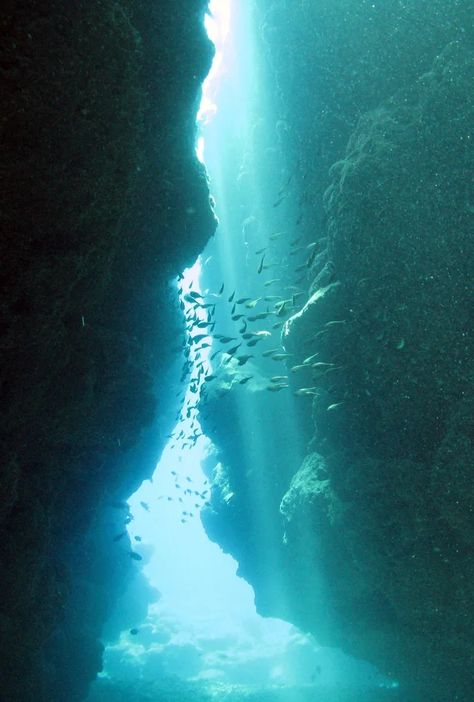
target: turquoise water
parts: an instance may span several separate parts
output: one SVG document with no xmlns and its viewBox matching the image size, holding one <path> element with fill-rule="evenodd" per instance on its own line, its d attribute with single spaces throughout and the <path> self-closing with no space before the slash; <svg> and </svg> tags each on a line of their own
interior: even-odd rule
<svg viewBox="0 0 474 702">
<path fill-rule="evenodd" d="M 444 230 L 439 234 L 439 257 L 423 240 L 425 229 L 434 228 L 442 206 L 438 171 L 415 178 L 399 204 L 393 196 L 405 183 L 442 117 L 428 118 L 444 102 L 443 83 L 456 59 L 456 46 L 440 57 L 434 49 L 438 32 L 448 39 L 453 28 L 442 24 L 415 44 L 416 14 L 402 3 L 328 3 L 215 1 L 207 26 L 216 47 L 215 64 L 205 84 L 196 133 L 197 156 L 205 165 L 219 226 L 215 237 L 175 285 L 188 335 L 183 353 L 181 411 L 155 474 L 129 501 L 133 519 L 128 529 L 148 582 L 157 590 L 148 605 L 107 646 L 103 675 L 90 700 L 222 700 L 356 702 L 395 700 L 426 702 L 415 690 L 432 678 L 434 690 L 444 696 L 444 647 L 460 625 L 466 640 L 471 629 L 459 616 L 444 632 L 437 628 L 438 615 L 449 621 L 450 557 L 448 542 L 458 524 L 446 505 L 435 506 L 440 495 L 448 494 L 441 474 L 452 447 L 436 459 L 433 438 L 442 432 L 443 368 L 448 374 L 456 397 L 458 380 L 449 375 L 454 364 L 432 345 L 439 334 L 429 305 L 444 306 L 439 291 L 446 263 L 454 306 L 464 294 Z M 397 71 L 387 71 L 394 53 L 378 58 L 381 32 L 388 32 L 400 53 Z M 423 223 L 417 213 L 420 207 L 439 213 Z M 433 175 L 434 208 L 423 184 Z M 426 313 L 417 305 L 431 284 Z M 452 643 L 453 671 L 462 645 Z M 357 56 L 365 50 L 372 60 L 370 66 Z M 293 84 L 301 102 L 288 99 Z M 293 17 L 307 18 L 308 24 L 299 26 Z M 466 359 L 458 348 L 459 368 Z M 281 33 L 288 16 L 288 34 Z M 413 153 L 403 151 L 409 140 Z"/>
</svg>

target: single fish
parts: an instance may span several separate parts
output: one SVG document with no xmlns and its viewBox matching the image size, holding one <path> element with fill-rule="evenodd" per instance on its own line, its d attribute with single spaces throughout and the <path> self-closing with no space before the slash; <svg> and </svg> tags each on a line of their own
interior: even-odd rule
<svg viewBox="0 0 474 702">
<path fill-rule="evenodd" d="M 291 311 L 288 308 L 293 305 L 292 304 L 292 299 L 287 299 L 275 305 L 275 310 L 274 314 L 279 317 L 282 317 L 287 311 Z"/>
<path fill-rule="evenodd" d="M 292 357 L 293 354 L 285 353 L 275 353 L 277 354 L 273 354 L 271 358 L 276 361 L 283 361 L 288 359 Z"/>
<path fill-rule="evenodd" d="M 316 246 L 311 252 L 308 258 L 306 263 L 306 267 L 309 268 L 311 267 L 316 257 L 318 252 L 318 248 Z"/>
<path fill-rule="evenodd" d="M 267 390 L 273 392 L 277 392 L 283 389 L 289 388 L 288 384 L 272 384 L 267 386 L 266 387 Z"/>
<path fill-rule="evenodd" d="M 339 407 L 344 404 L 344 401 L 340 401 L 342 402 L 334 403 L 332 404 L 327 407 L 327 411 L 331 411 Z"/>
<path fill-rule="evenodd" d="M 261 273 L 263 269 L 263 266 L 265 258 L 265 254 L 263 254 L 260 264 L 257 271 L 258 274 L 262 274 Z"/>
<path fill-rule="evenodd" d="M 269 357 L 276 353 L 280 352 L 281 350 L 281 348 L 279 347 L 277 348 L 271 349 L 264 352 L 262 354 L 263 357 Z"/>
<path fill-rule="evenodd" d="M 303 364 L 299 364 L 292 367 L 291 370 L 292 373 L 296 373 L 301 370 L 304 369 L 308 370 L 308 365 Z"/>
<path fill-rule="evenodd" d="M 132 551 L 128 553 L 133 560 L 139 561 L 143 560 L 143 559 L 141 555 L 135 552 Z"/>
<path fill-rule="evenodd" d="M 237 338 L 235 337 L 220 336 L 220 338 L 218 338 L 219 341 L 224 344 L 237 340 Z M 218 337 L 213 337 L 216 338 Z"/>
<path fill-rule="evenodd" d="M 248 319 L 251 322 L 265 319 L 275 313 L 269 311 L 267 312 L 258 314 L 253 316 L 249 316 Z"/>
<path fill-rule="evenodd" d="M 297 396 L 311 396 L 318 395 L 318 390 L 317 386 L 312 388 L 300 388 L 293 393 Z"/>
<path fill-rule="evenodd" d="M 253 376 L 247 376 L 243 378 L 239 381 L 239 384 L 243 385 L 247 383 Z"/>
<path fill-rule="evenodd" d="M 204 339 L 209 337 L 209 334 L 198 334 L 196 335 L 191 337 L 192 341 L 192 343 L 196 344 L 203 340 Z"/>
<path fill-rule="evenodd" d="M 272 279 L 270 280 L 265 282 L 264 285 L 266 287 L 268 287 L 278 282 L 281 282 L 281 279 Z"/>
<path fill-rule="evenodd" d="M 235 354 L 241 345 L 241 341 L 239 344 L 235 346 L 230 349 L 226 350 L 226 353 L 230 355 L 231 356 Z"/>
<path fill-rule="evenodd" d="M 239 298 L 236 302 L 236 304 L 243 304 L 247 302 L 253 298 L 250 297 L 245 297 L 243 298 Z"/>
<path fill-rule="evenodd" d="M 318 352 L 305 359 L 304 358 L 303 364 L 306 365 L 310 364 L 319 356 L 319 352 Z"/>
<path fill-rule="evenodd" d="M 333 320 L 328 322 L 323 326 L 327 327 L 331 327 L 343 324 L 347 323 L 346 322 L 346 320 Z"/>
<path fill-rule="evenodd" d="M 196 299 L 192 297 L 191 294 L 188 293 L 183 296 L 183 300 L 192 304 L 196 307 L 200 307 L 201 306 L 199 302 L 195 300 Z"/>
<path fill-rule="evenodd" d="M 272 376 L 274 377 L 270 378 L 270 382 L 275 383 L 279 383 L 288 380 L 288 376 L 286 375 L 281 375 L 277 376 Z"/>
<path fill-rule="evenodd" d="M 260 297 L 258 298 L 257 298 L 246 303 L 245 307 L 249 309 L 254 309 L 260 300 L 262 300 L 262 298 Z"/>
<path fill-rule="evenodd" d="M 117 542 L 119 541 L 126 536 L 127 532 L 125 531 L 121 533 L 116 535 L 113 539 L 113 542 Z"/>
<path fill-rule="evenodd" d="M 235 289 L 234 292 L 229 296 L 228 301 L 228 302 L 232 302 L 234 298 L 235 294 Z"/>
<path fill-rule="evenodd" d="M 238 365 L 241 366 L 247 363 L 250 358 L 254 358 L 254 356 L 252 355 L 242 355 L 240 356 L 236 356 L 236 360 L 238 361 Z"/>
<path fill-rule="evenodd" d="M 264 253 L 267 249 L 267 247 L 264 247 L 255 252 L 255 255 L 260 255 Z"/>
</svg>

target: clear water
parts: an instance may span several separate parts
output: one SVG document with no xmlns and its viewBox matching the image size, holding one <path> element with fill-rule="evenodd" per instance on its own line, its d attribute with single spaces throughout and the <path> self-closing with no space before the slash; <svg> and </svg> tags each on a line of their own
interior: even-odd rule
<svg viewBox="0 0 474 702">
<path fill-rule="evenodd" d="M 187 700 L 276 700 L 301 702 L 314 698 L 315 690 L 324 690 L 324 699 L 370 700 L 374 690 L 380 699 L 393 698 L 392 686 L 369 665 L 322 646 L 286 622 L 257 615 L 252 588 L 237 574 L 237 563 L 207 537 L 199 515 L 210 497 L 210 486 L 202 466 L 212 462 L 213 447 L 199 426 L 196 405 L 206 375 L 213 372 L 219 363 L 209 361 L 215 344 L 196 353 L 196 343 L 189 354 L 191 377 L 196 378 L 196 363 L 202 363 L 202 374 L 187 387 L 183 399 L 183 409 L 151 481 L 146 481 L 128 503 L 134 518 L 128 528 L 135 551 L 143 557 L 143 573 L 159 594 L 145 615 L 106 647 L 104 672 L 94 692 L 94 700 L 120 699 Z M 248 212 L 258 212 L 260 200 L 268 197 L 268 187 L 275 188 L 289 178 L 283 165 L 269 143 L 270 171 L 253 161 L 252 142 L 271 122 L 271 104 L 259 89 L 259 79 L 252 37 L 251 13 L 237 0 L 213 0 L 210 7 L 213 17 L 205 22 L 217 49 L 213 69 L 204 85 L 203 98 L 198 116 L 197 155 L 206 165 L 220 223 L 216 238 L 192 268 L 184 272 L 178 288 L 188 320 L 188 329 L 194 334 L 203 333 L 194 325 L 207 319 L 207 311 L 195 307 L 188 293 L 203 294 L 206 300 L 218 299 L 218 281 L 225 283 L 225 298 L 235 289 L 250 297 L 261 295 L 261 279 L 255 265 L 252 249 L 268 245 L 268 230 L 278 231 L 277 221 L 255 228 L 256 215 L 234 212 L 235 164 L 238 163 L 238 178 L 249 202 Z M 250 450 L 256 458 L 263 447 L 254 429 Z M 238 326 L 220 318 L 222 332 L 233 335 Z M 221 154 L 229 152 L 229 141 L 234 145 L 229 158 L 235 159 L 228 172 Z M 253 427 L 258 421 L 250 406 L 241 409 Z M 285 219 L 295 219 L 292 202 L 283 205 Z M 258 509 L 265 513 L 265 496 L 257 493 Z M 288 417 L 294 416 L 294 398 L 288 396 Z M 298 441 L 298 428 L 295 420 L 294 441 Z M 286 371 L 275 365 L 275 374 Z M 263 539 L 269 527 L 262 525 Z M 257 372 L 250 362 L 251 373 Z"/>
</svg>

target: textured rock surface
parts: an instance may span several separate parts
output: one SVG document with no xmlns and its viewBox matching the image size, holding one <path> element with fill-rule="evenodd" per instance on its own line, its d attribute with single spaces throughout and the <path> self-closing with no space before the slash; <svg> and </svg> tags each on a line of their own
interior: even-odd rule
<svg viewBox="0 0 474 702">
<path fill-rule="evenodd" d="M 320 553 L 338 632 L 334 640 L 356 655 L 369 659 L 401 679 L 422 687 L 430 684 L 442 694 L 466 694 L 472 684 L 472 613 L 474 602 L 472 540 L 474 491 L 471 477 L 472 405 L 467 393 L 472 377 L 472 343 L 468 337 L 473 304 L 469 291 L 469 267 L 473 257 L 471 195 L 465 189 L 473 165 L 468 143 L 474 108 L 466 99 L 472 88 L 472 55 L 451 44 L 412 88 L 363 118 L 349 143 L 345 159 L 332 167 L 333 182 L 325 196 L 328 214 L 329 249 L 341 287 L 333 311 L 336 319 L 343 304 L 345 322 L 319 337 L 318 347 L 324 360 L 333 361 L 342 369 L 321 382 L 321 396 L 312 404 L 316 431 L 325 455 L 328 480 L 319 490 L 309 487 L 310 499 L 293 485 L 282 504 L 289 520 L 287 538 L 290 561 L 297 558 L 307 579 L 308 559 L 298 554 L 302 533 L 300 500 L 318 526 L 307 531 L 309 541 L 316 530 L 313 553 Z M 290 322 L 288 344 L 299 342 L 298 321 Z M 319 330 L 308 313 L 306 332 Z M 316 613 L 313 628 L 319 634 L 321 624 Z M 308 624 L 303 611 L 302 600 L 299 622 Z M 328 405 L 343 402 L 329 413 Z M 300 537 L 294 532 L 296 514 Z"/>
<path fill-rule="evenodd" d="M 125 513 L 110 506 L 126 497 L 153 468 L 175 410 L 172 400 L 178 380 L 173 347 L 182 332 L 170 281 L 196 256 L 215 227 L 204 174 L 194 155 L 194 122 L 200 84 L 209 67 L 212 52 L 203 27 L 204 1 L 158 3 L 101 1 L 65 3 L 51 0 L 45 3 L 7 2 L 2 5 L 2 39 L 0 59 L 2 101 L 1 316 L 2 458 L 0 524 L 0 685 L 2 700 L 78 700 L 100 666 L 99 632 L 113 600 L 132 568 L 125 541 L 111 541 L 123 528 Z"/>
<path fill-rule="evenodd" d="M 225 551 L 232 553 L 239 561 L 239 575 L 259 585 L 256 590 L 257 603 L 262 612 L 269 615 L 281 598 L 280 580 L 268 578 L 268 572 L 280 572 L 284 566 L 279 540 L 280 523 L 274 519 L 290 478 L 295 471 L 303 454 L 303 446 L 291 422 L 282 422 L 281 417 L 288 414 L 288 400 L 282 395 L 270 395 L 265 388 L 269 382 L 248 364 L 245 370 L 236 373 L 232 381 L 232 372 L 219 381 L 221 386 L 210 391 L 202 406 L 200 421 L 206 435 L 220 447 L 215 461 L 219 463 L 214 473 L 211 507 L 202 513 L 206 530 L 210 538 L 217 541 Z M 239 384 L 240 376 L 253 375 L 252 380 L 244 386 Z M 268 544 L 275 544 L 275 549 L 269 549 Z M 251 542 L 252 548 L 246 547 Z"/>
<path fill-rule="evenodd" d="M 308 196 L 307 226 L 320 237 L 321 255 L 316 258 L 310 301 L 285 327 L 285 347 L 302 358 L 302 341 L 312 337 L 322 362 L 334 363 L 334 369 L 315 378 L 320 393 L 312 402 L 313 439 L 310 453 L 286 489 L 280 512 L 270 514 L 275 540 L 269 547 L 284 566 L 282 574 L 251 566 L 245 572 L 257 590 L 256 599 L 262 611 L 288 617 L 326 643 L 373 662 L 398 679 L 419 699 L 472 699 L 473 552 L 472 407 L 468 389 L 472 380 L 472 235 L 474 194 L 472 190 L 473 59 L 472 39 L 463 4 L 417 3 L 383 3 L 298 3 L 288 29 L 285 2 L 261 2 L 264 40 L 272 56 L 285 119 L 285 149 L 302 163 L 296 174 Z M 257 532 L 245 530 L 231 545 L 241 563 L 255 563 Z M 242 445 L 233 446 L 223 470 L 226 476 L 247 475 L 249 468 Z M 213 498 L 213 537 L 228 545 L 226 510 Z M 215 414 L 215 437 L 225 455 L 229 439 Z M 292 74 L 294 49 L 312 52 L 299 65 L 302 74 Z M 269 599 L 275 577 L 280 578 L 281 602 Z M 245 491 L 232 496 L 245 512 Z M 388 34 L 371 30 L 391 26 Z M 298 109 L 305 94 L 307 110 Z"/>
</svg>

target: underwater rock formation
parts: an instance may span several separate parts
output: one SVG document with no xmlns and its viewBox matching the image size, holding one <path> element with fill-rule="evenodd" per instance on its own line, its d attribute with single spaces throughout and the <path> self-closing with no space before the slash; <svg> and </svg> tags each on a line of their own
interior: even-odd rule
<svg viewBox="0 0 474 702">
<path fill-rule="evenodd" d="M 219 448 L 215 461 L 217 466 L 212 474 L 208 465 L 208 476 L 213 479 L 211 505 L 202 511 L 202 519 L 209 537 L 217 542 L 225 551 L 233 554 L 239 562 L 239 575 L 259 585 L 256 589 L 257 602 L 262 612 L 269 615 L 281 598 L 279 579 L 270 580 L 267 573 L 280 571 L 284 566 L 278 540 L 280 525 L 274 518 L 289 481 L 303 455 L 304 446 L 290 422 L 282 424 L 281 417 L 286 413 L 287 399 L 282 395 L 270 394 L 267 390 L 268 380 L 247 363 L 245 371 L 220 371 L 216 385 L 200 403 L 200 421 L 205 433 Z M 241 376 L 246 377 L 251 373 L 252 379 L 244 385 L 239 384 Z M 242 549 L 242 544 L 252 543 L 252 549 Z M 268 548 L 269 542 L 277 546 L 272 552 Z M 266 442 L 271 434 L 271 443 Z"/>
<path fill-rule="evenodd" d="M 313 349 L 328 366 L 316 380 L 320 392 L 307 407 L 313 423 L 309 454 L 289 481 L 278 510 L 273 499 L 267 513 L 267 557 L 262 559 L 259 530 L 247 518 L 255 497 L 245 478 L 256 470 L 244 448 L 248 437 L 229 436 L 228 418 L 211 406 L 208 421 L 221 458 L 208 521 L 211 536 L 237 557 L 242 572 L 255 589 L 259 611 L 291 620 L 322 642 L 379 665 L 380 670 L 396 679 L 419 700 L 471 699 L 473 684 L 473 559 L 472 404 L 468 391 L 472 376 L 472 300 L 469 285 L 473 256 L 472 232 L 474 195 L 472 191 L 473 55 L 469 36 L 447 43 L 458 31 L 455 21 L 439 21 L 439 32 L 432 31 L 435 19 L 428 11 L 431 44 L 423 33 L 418 44 L 410 34 L 412 63 L 377 64 L 378 83 L 371 83 L 375 63 L 365 77 L 357 71 L 367 59 L 374 60 L 376 38 L 354 63 L 354 93 L 340 111 L 341 120 L 325 115 L 323 122 L 339 135 L 330 139 L 309 109 L 290 119 L 298 109 L 297 80 L 284 74 L 293 65 L 276 58 L 276 77 L 285 102 L 294 155 L 313 146 L 320 161 L 306 179 L 306 191 L 315 192 L 320 211 L 312 222 L 326 245 L 319 269 L 326 272 L 312 287 L 309 302 L 285 327 L 284 347 L 295 355 L 292 363 L 302 363 L 302 340 L 316 336 Z M 284 3 L 260 3 L 270 7 L 265 31 L 272 52 L 285 52 L 268 28 L 282 22 Z M 334 102 L 340 88 L 324 57 L 322 109 Z M 240 510 L 240 519 L 232 517 L 222 484 Z M 275 430 L 259 425 L 268 446 L 275 442 Z M 261 480 L 270 481 L 263 455 Z M 273 556 L 281 569 L 267 569 Z M 329 176 L 324 175 L 324 164 L 333 162 Z M 341 45 L 331 34 L 333 47 Z M 403 75 L 403 88 L 395 83 Z M 417 54 L 422 45 L 430 51 Z M 288 420 L 281 412 L 280 425 Z"/>
<path fill-rule="evenodd" d="M 112 540 L 123 530 L 127 512 L 119 505 L 153 469 L 176 410 L 173 399 L 179 382 L 177 350 L 184 330 L 171 281 L 194 260 L 215 228 L 205 175 L 194 154 L 195 116 L 201 83 L 210 66 L 213 51 L 203 29 L 204 0 L 123 3 L 112 0 L 66 3 L 53 0 L 43 3 L 8 1 L 2 5 L 2 174 L 1 235 L 2 339 L 1 343 L 2 453 L 0 524 L 0 694 L 3 700 L 63 702 L 82 699 L 88 683 L 101 667 L 101 627 L 133 567 L 128 539 Z"/>
</svg>

